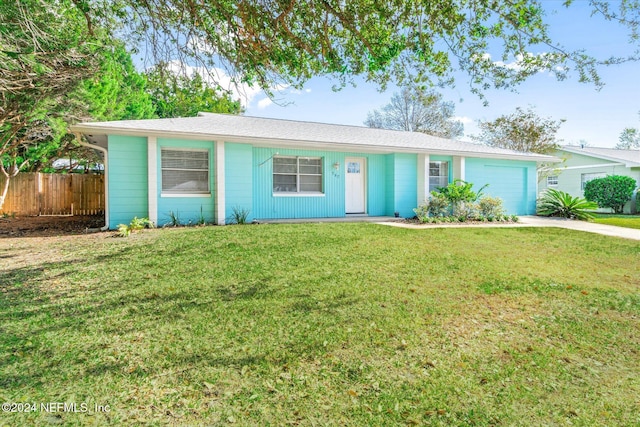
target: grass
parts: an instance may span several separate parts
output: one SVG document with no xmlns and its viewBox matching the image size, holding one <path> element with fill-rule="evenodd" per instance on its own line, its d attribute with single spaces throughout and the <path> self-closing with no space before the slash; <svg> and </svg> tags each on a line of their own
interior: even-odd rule
<svg viewBox="0 0 640 427">
<path fill-rule="evenodd" d="M 593 215 L 596 217 L 593 221 L 598 223 L 617 226 L 622 227 L 640 229 L 640 215 L 631 215 L 609 214 L 605 214 L 599 213 Z"/>
<path fill-rule="evenodd" d="M 0 398 L 6 402 L 70 402 L 109 405 L 110 412 L 0 413 L 0 425 L 227 425 L 561 425 L 637 425 L 640 420 L 640 326 L 639 264 L 640 248 L 637 242 L 560 229 L 446 229 L 408 230 L 369 224 L 309 224 L 240 226 L 152 230 L 123 239 L 82 236 L 71 239 L 0 241 Z"/>
</svg>

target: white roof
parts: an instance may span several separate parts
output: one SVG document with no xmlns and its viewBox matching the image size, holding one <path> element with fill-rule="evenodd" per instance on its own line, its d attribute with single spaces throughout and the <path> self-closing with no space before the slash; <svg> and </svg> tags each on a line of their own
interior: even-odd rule
<svg viewBox="0 0 640 427">
<path fill-rule="evenodd" d="M 567 146 L 563 146 L 562 149 L 571 153 L 580 154 L 612 161 L 624 163 L 626 167 L 640 167 L 640 150 L 627 149 L 627 150 L 620 149 L 593 147 Z"/>
<path fill-rule="evenodd" d="M 86 134 L 92 140 L 104 146 L 106 140 L 105 135 L 125 135 L 166 137 L 246 143 L 250 143 L 257 146 L 290 147 L 314 149 L 353 150 L 372 152 L 403 152 L 469 156 L 545 162 L 559 161 L 556 157 L 530 153 L 526 153 L 438 137 L 421 133 L 376 129 L 366 127 L 295 121 L 225 114 L 199 113 L 198 117 L 82 123 L 72 126 L 72 131 Z"/>
</svg>

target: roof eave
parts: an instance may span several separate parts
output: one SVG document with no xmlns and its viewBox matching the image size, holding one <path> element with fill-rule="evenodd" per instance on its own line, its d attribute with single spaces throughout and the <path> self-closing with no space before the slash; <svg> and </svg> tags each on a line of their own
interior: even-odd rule
<svg viewBox="0 0 640 427">
<path fill-rule="evenodd" d="M 524 154 L 496 153 L 459 150 L 450 150 L 426 147 L 422 148 L 418 147 L 384 146 L 364 144 L 342 143 L 334 143 L 308 140 L 304 141 L 275 138 L 232 136 L 221 134 L 206 134 L 195 132 L 160 131 L 147 129 L 141 129 L 121 128 L 96 124 L 78 124 L 71 126 L 71 131 L 91 135 L 113 135 L 166 138 L 173 138 L 177 135 L 195 140 L 208 141 L 220 141 L 236 143 L 245 143 L 266 147 L 287 147 L 298 148 L 305 145 L 315 149 L 321 148 L 342 151 L 346 149 L 378 153 L 392 153 L 397 152 L 418 154 L 423 153 L 442 155 L 528 161 L 535 161 L 539 163 L 555 163 L 562 162 L 558 157 L 534 154 Z"/>
<path fill-rule="evenodd" d="M 590 152 L 577 148 L 562 147 L 558 150 L 566 151 L 574 154 L 578 154 L 591 157 L 599 158 L 610 161 L 619 163 L 623 163 L 627 167 L 640 167 L 640 163 L 630 161 L 626 159 L 619 158 Z"/>
</svg>

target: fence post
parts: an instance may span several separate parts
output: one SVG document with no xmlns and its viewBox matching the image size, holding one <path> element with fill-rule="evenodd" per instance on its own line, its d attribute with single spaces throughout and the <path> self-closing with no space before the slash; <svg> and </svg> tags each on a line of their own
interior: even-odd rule
<svg viewBox="0 0 640 427">
<path fill-rule="evenodd" d="M 44 201 L 43 186 L 42 184 L 43 178 L 42 174 L 39 172 L 37 172 L 36 175 L 37 195 L 38 193 L 37 200 L 38 206 L 37 204 L 38 215 L 42 215 L 43 205 Z"/>
</svg>

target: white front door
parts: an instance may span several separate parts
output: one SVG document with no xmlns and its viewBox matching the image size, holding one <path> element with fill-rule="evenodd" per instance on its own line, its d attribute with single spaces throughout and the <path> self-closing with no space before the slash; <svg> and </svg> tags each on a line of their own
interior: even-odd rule
<svg viewBox="0 0 640 427">
<path fill-rule="evenodd" d="M 346 177 L 345 180 L 345 193 L 346 197 L 345 204 L 345 209 L 347 214 L 366 214 L 365 185 L 366 176 L 365 178 L 365 158 L 345 158 L 345 164 Z"/>
</svg>

